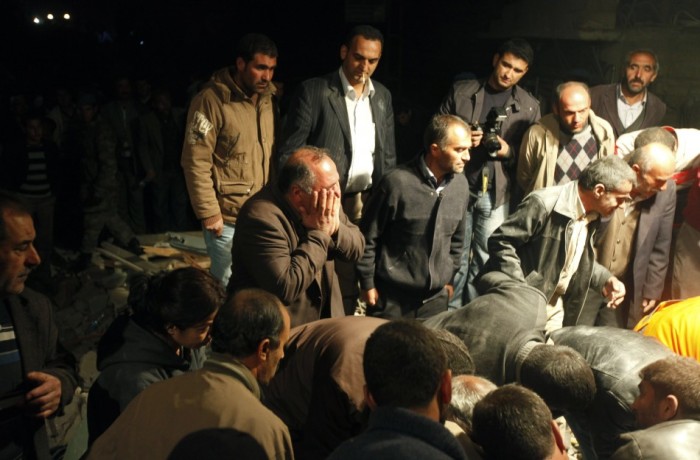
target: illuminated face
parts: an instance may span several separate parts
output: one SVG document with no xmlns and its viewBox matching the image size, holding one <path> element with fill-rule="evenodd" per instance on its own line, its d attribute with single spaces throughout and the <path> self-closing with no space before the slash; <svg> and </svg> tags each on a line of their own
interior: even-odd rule
<svg viewBox="0 0 700 460">
<path fill-rule="evenodd" d="M 342 62 L 342 69 L 345 76 L 352 86 L 362 86 L 372 75 L 376 69 L 380 60 L 382 51 L 382 46 L 380 40 L 369 40 L 359 35 L 354 37 L 349 48 L 345 45 L 341 45 L 340 55 Z"/>
<path fill-rule="evenodd" d="M 4 240 L 0 242 L 0 297 L 19 294 L 24 291 L 26 281 L 33 268 L 39 265 L 41 260 L 33 244 L 36 234 L 31 215 L 18 213 L 6 209 L 3 214 L 6 236 Z"/>
<path fill-rule="evenodd" d="M 590 98 L 587 92 L 584 88 L 577 85 L 572 85 L 563 89 L 560 95 L 559 102 L 554 108 L 554 112 L 558 117 L 561 125 L 564 130 L 572 134 L 579 133 L 585 129 L 588 124 L 590 109 Z"/>
<path fill-rule="evenodd" d="M 489 80 L 490 85 L 495 89 L 500 91 L 504 91 L 516 85 L 527 72 L 528 66 L 526 61 L 517 57 L 511 53 L 506 52 L 501 56 L 497 54 L 493 59 L 493 72 Z"/>
<path fill-rule="evenodd" d="M 191 349 L 195 349 L 208 344 L 211 340 L 210 332 L 216 312 L 214 312 L 202 321 L 184 329 L 181 329 L 176 326 L 168 330 L 173 340 L 179 345 L 185 348 Z"/>
<path fill-rule="evenodd" d="M 290 318 L 286 308 L 283 308 L 284 325 L 282 333 L 280 335 L 280 342 L 278 347 L 272 350 L 269 350 L 266 361 L 263 364 L 258 374 L 258 381 L 264 384 L 269 383 L 276 373 L 280 362 L 283 358 L 285 348 L 289 339 L 290 331 Z"/>
<path fill-rule="evenodd" d="M 665 421 L 662 415 L 662 410 L 656 396 L 654 388 L 647 381 L 642 380 L 639 385 L 639 394 L 633 403 L 631 409 L 635 415 L 636 421 L 639 427 L 643 428 L 647 428 Z"/>
<path fill-rule="evenodd" d="M 674 173 L 674 164 L 670 162 L 665 163 L 653 162 L 649 165 L 649 170 L 645 172 L 637 165 L 633 165 L 633 168 L 637 174 L 637 185 L 634 193 L 642 199 L 647 199 L 659 192 L 665 190 L 667 186 L 667 182 Z"/>
<path fill-rule="evenodd" d="M 468 131 L 462 126 L 458 124 L 451 124 L 448 129 L 447 144 L 444 150 L 437 148 L 437 167 L 442 175 L 454 173 L 462 173 L 470 158 L 469 148 L 471 147 L 471 137 Z"/>
<path fill-rule="evenodd" d="M 236 81 L 244 92 L 250 96 L 256 93 L 261 94 L 267 90 L 273 77 L 277 64 L 277 58 L 260 53 L 255 53 L 252 60 L 245 62 L 242 58 L 238 58 L 236 64 L 237 68 Z"/>
<path fill-rule="evenodd" d="M 625 86 L 628 92 L 634 95 L 638 94 L 644 91 L 648 85 L 652 83 L 656 79 L 657 75 L 655 68 L 656 63 L 652 55 L 644 53 L 638 53 L 631 56 L 629 62 L 626 67 L 625 74 Z"/>
</svg>

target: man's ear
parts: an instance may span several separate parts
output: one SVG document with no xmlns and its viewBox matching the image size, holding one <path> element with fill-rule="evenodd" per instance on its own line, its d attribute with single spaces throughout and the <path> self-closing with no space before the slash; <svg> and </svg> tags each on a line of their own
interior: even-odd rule
<svg viewBox="0 0 700 460">
<path fill-rule="evenodd" d="M 367 386 L 366 383 L 363 387 L 364 397 L 365 402 L 368 408 L 372 411 L 376 409 L 377 405 L 373 397 L 369 391 Z"/>
<path fill-rule="evenodd" d="M 237 73 L 241 73 L 245 70 L 246 64 L 245 60 L 241 57 L 237 57 L 239 58 L 236 58 L 236 67 Z"/>
<path fill-rule="evenodd" d="M 296 209 L 299 205 L 301 201 L 303 190 L 297 185 L 294 184 L 290 186 L 288 194 L 290 200 Z"/>
<path fill-rule="evenodd" d="M 567 452 L 560 430 L 556 421 L 552 420 L 551 423 L 552 433 L 554 437 L 556 446 L 560 453 L 564 453 Z"/>
<path fill-rule="evenodd" d="M 257 350 L 257 354 L 258 358 L 261 362 L 267 360 L 269 356 L 270 350 L 271 352 L 270 339 L 266 338 L 259 343 Z"/>
<path fill-rule="evenodd" d="M 348 47 L 344 44 L 340 46 L 340 56 L 343 61 L 346 59 L 348 51 Z"/>
<path fill-rule="evenodd" d="M 593 189 L 595 197 L 598 198 L 602 197 L 605 194 L 606 190 L 605 185 L 599 183 L 595 185 Z"/>
<path fill-rule="evenodd" d="M 431 143 L 429 147 L 429 154 L 432 158 L 436 159 L 439 157 L 441 150 L 437 143 Z"/>
<path fill-rule="evenodd" d="M 677 397 L 670 394 L 663 398 L 660 404 L 660 415 L 663 420 L 666 421 L 674 419 L 678 415 L 679 407 L 679 403 Z"/>
<path fill-rule="evenodd" d="M 443 373 L 438 392 L 438 396 L 439 400 L 438 402 L 446 405 L 451 402 L 451 396 L 452 388 L 451 384 L 452 378 L 452 374 L 450 369 L 448 369 Z"/>
</svg>

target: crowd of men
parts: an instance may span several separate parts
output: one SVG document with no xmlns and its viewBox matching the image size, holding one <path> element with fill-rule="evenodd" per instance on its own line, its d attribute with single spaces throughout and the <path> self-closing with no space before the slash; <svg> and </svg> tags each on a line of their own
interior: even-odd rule
<svg viewBox="0 0 700 460">
<path fill-rule="evenodd" d="M 184 458 L 198 451 L 204 459 L 212 442 L 250 458 L 409 458 L 568 459 L 571 430 L 585 459 L 671 458 L 700 459 L 700 370 L 694 326 L 700 318 L 697 283 L 700 261 L 697 215 L 700 181 L 698 158 L 680 130 L 661 126 L 666 106 L 647 88 L 658 76 L 658 58 L 650 49 L 629 52 L 620 83 L 591 88 L 579 81 L 562 82 L 554 89 L 552 114 L 541 116 L 538 100 L 517 84 L 535 62 L 532 47 L 522 39 L 508 40 L 496 51 L 488 78 L 456 81 L 428 124 L 415 158 L 397 165 L 391 93 L 372 77 L 385 46 L 381 32 L 370 26 L 356 26 L 341 45 L 339 69 L 301 83 L 281 121 L 273 80 L 278 47 L 264 34 L 247 34 L 240 40 L 233 65 L 217 71 L 190 103 L 180 161 L 194 213 L 201 223 L 213 274 L 229 292 L 211 323 L 198 332 L 211 334 L 211 354 L 200 368 L 148 384 L 86 451 L 88 458 Z M 43 221 L 36 210 L 48 175 L 18 174 L 16 190 L 0 195 L 0 402 L 0 458 L 49 457 L 43 421 L 60 411 L 78 385 L 74 364 L 58 345 L 49 299 L 23 286 L 30 272 L 41 263 L 34 243 Z M 118 223 L 108 200 L 115 192 L 94 190 L 85 197 L 99 199 L 100 227 Z M 133 160 L 126 133 L 111 159 L 94 161 L 115 166 Z M 26 161 L 48 167 L 50 155 L 42 149 Z M 85 146 L 105 142 L 104 132 L 86 133 Z M 678 203 L 685 203 L 676 242 L 673 227 Z M 671 293 L 680 293 L 684 302 L 667 302 Z M 115 173 L 95 166 L 96 175 Z M 133 246 L 133 233 L 120 237 Z"/>
</svg>

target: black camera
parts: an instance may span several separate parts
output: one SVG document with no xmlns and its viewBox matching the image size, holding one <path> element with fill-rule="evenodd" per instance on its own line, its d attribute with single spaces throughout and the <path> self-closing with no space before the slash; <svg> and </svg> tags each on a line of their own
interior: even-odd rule
<svg viewBox="0 0 700 460">
<path fill-rule="evenodd" d="M 497 136 L 501 136 L 502 126 L 503 122 L 507 119 L 507 113 L 505 108 L 501 107 L 492 107 L 487 115 L 487 119 L 483 127 L 484 134 L 481 142 L 490 157 L 495 158 L 497 157 L 497 152 L 502 148 Z"/>
</svg>

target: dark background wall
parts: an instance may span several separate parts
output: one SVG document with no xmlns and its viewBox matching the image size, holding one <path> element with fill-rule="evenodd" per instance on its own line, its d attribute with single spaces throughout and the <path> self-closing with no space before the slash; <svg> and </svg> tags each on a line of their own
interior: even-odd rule
<svg viewBox="0 0 700 460">
<path fill-rule="evenodd" d="M 633 47 L 652 47 L 659 53 L 663 71 L 653 89 L 668 101 L 676 125 L 697 125 L 695 99 L 700 100 L 697 78 L 700 62 L 697 46 L 700 30 L 700 0 L 589 0 L 585 1 L 517 0 L 494 2 L 431 0 L 419 3 L 391 0 L 224 1 L 220 0 L 49 0 L 5 0 L 0 25 L 4 38 L 0 44 L 0 92 L 3 98 L 16 92 L 48 91 L 59 83 L 75 88 L 96 83 L 106 88 L 113 74 L 143 75 L 157 83 L 164 83 L 175 89 L 186 87 L 192 79 L 206 77 L 212 70 L 232 63 L 234 42 L 244 33 L 254 31 L 266 33 L 276 41 L 281 52 L 275 78 L 286 83 L 289 92 L 298 81 L 336 68 L 339 63 L 338 50 L 345 32 L 353 23 L 373 23 L 387 36 L 383 57 L 375 77 L 390 88 L 395 96 L 431 112 L 439 102 L 456 73 L 471 72 L 481 76 L 489 73 L 492 56 L 498 44 L 508 37 L 521 36 L 530 40 L 536 51 L 535 63 L 522 83 L 544 101 L 543 113 L 547 112 L 546 100 L 553 85 L 573 75 L 595 84 L 617 80 L 623 53 Z M 53 21 L 44 20 L 49 10 L 58 17 Z M 71 12 L 71 21 L 60 19 L 65 10 Z M 34 15 L 43 18 L 43 25 L 31 22 Z"/>
</svg>

